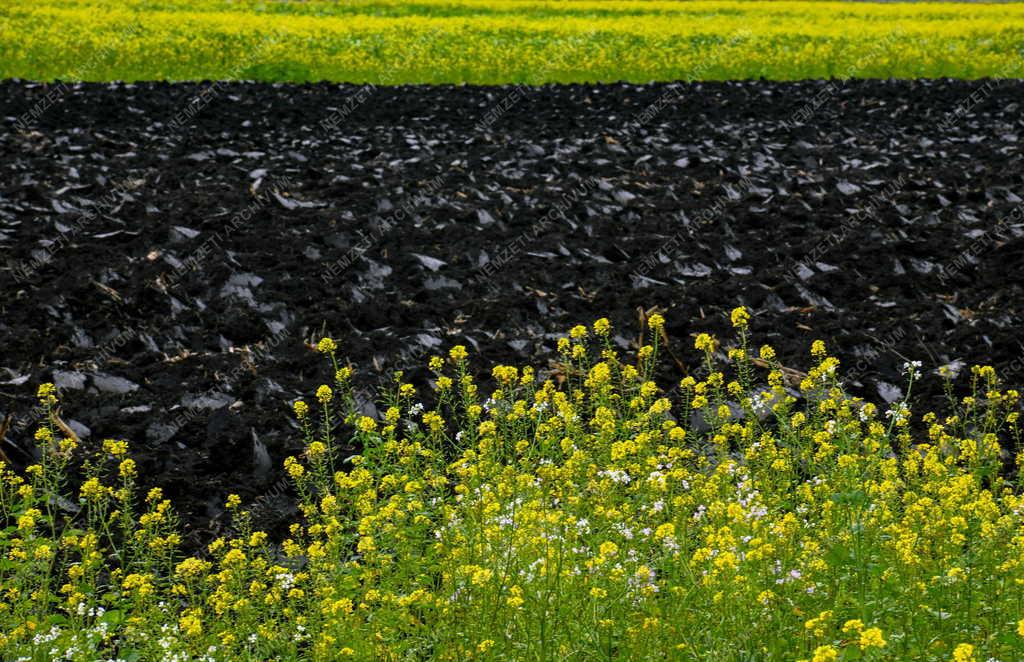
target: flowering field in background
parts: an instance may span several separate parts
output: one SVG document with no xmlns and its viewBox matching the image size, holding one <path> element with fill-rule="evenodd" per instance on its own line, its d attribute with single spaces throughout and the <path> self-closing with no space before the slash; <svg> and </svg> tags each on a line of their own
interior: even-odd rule
<svg viewBox="0 0 1024 662">
<path fill-rule="evenodd" d="M 247 79 L 282 81 L 323 80 L 385 84 L 414 83 L 519 83 L 771 78 L 781 80 L 838 77 L 1024 77 L 1024 6 L 1017 4 L 889 4 L 810 2 L 691 2 L 471 0 L 257 2 L 253 0 L 166 0 L 159 2 L 100 0 L 43 0 L 0 6 L 0 76 L 42 80 L 156 80 Z"/>
<path fill-rule="evenodd" d="M 702 371 L 665 391 L 651 380 L 665 322 L 657 313 L 648 318 L 649 342 L 627 361 L 614 350 L 609 320 L 575 328 L 559 342 L 563 370 L 543 381 L 532 368 L 494 367 L 495 390 L 484 395 L 470 374 L 462 345 L 429 360 L 437 406 L 426 410 L 415 387 L 398 376 L 383 397 L 383 416 L 374 419 L 356 412 L 343 348 L 327 337 L 317 347 L 330 358 L 332 381 L 316 389 L 315 401 L 292 404 L 305 438 L 304 453 L 283 462 L 299 496 L 301 516 L 281 542 L 253 528 L 240 497 L 228 496 L 235 529 L 194 557 L 181 556 L 172 505 L 158 489 L 137 496 L 138 471 L 126 443 L 107 439 L 84 466 L 82 483 L 65 481 L 81 450 L 55 423 L 53 385 L 40 386 L 39 400 L 52 415 L 35 436 L 43 458 L 22 477 L 3 470 L 0 508 L 11 525 L 0 533 L 1 649 L 5 659 L 287 660 L 664 660 L 1020 660 L 1024 654 L 1024 497 L 1005 469 L 1000 445 L 1019 447 L 1019 392 L 1001 388 L 991 366 L 971 370 L 972 396 L 952 402 L 946 415 L 913 415 L 905 398 L 884 411 L 842 392 L 838 363 L 819 340 L 812 343 L 813 368 L 795 381 L 769 346 L 753 349 L 748 334 L 749 312 L 737 307 L 730 316 L 739 338 L 727 345 L 728 375 L 718 369 L 719 341 L 700 333 L 694 346 L 706 356 Z M 338 453 L 349 442 L 363 450 L 352 457 Z M 907 364 L 910 394 L 919 366 Z"/>
</svg>

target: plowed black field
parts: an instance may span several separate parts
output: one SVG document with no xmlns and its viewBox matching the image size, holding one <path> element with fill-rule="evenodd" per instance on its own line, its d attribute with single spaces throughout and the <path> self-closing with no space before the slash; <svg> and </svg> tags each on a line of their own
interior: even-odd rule
<svg viewBox="0 0 1024 662">
<path fill-rule="evenodd" d="M 0 414 L 13 416 L 2 450 L 17 464 L 29 459 L 36 383 L 53 380 L 62 388 L 63 415 L 86 441 L 127 437 L 148 481 L 163 485 L 180 506 L 193 542 L 202 542 L 223 523 L 220 505 L 229 491 L 251 500 L 270 492 L 261 516 L 269 527 L 288 515 L 280 460 L 301 446 L 288 406 L 328 377 L 327 367 L 307 344 L 331 334 L 369 387 L 399 368 L 425 389 L 425 359 L 460 342 L 475 350 L 481 372 L 497 361 L 548 366 L 558 335 L 577 323 L 609 315 L 624 349 L 636 346 L 639 307 L 666 310 L 671 352 L 662 371 L 666 387 L 699 364 L 690 336 L 707 330 L 729 339 L 727 312 L 741 303 L 753 310 L 755 341 L 774 344 L 784 364 L 803 370 L 810 341 L 822 337 L 843 362 L 850 391 L 880 402 L 901 396 L 903 361 L 922 360 L 926 376 L 916 391 L 925 407 L 941 407 L 942 382 L 930 372 L 942 364 L 992 363 L 1010 382 L 1024 383 L 1024 172 L 1021 82 L 878 81 L 522 88 L 211 85 L 52 86 L 0 83 Z"/>
</svg>

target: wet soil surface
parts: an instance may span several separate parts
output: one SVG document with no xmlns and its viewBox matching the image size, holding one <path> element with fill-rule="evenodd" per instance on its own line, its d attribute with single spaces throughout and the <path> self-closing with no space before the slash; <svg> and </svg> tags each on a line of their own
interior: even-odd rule
<svg viewBox="0 0 1024 662">
<path fill-rule="evenodd" d="M 904 360 L 922 360 L 926 377 L 915 390 L 925 408 L 943 406 L 937 366 L 991 362 L 1011 383 L 1024 383 L 1024 183 L 1022 82 L 878 81 L 837 83 L 392 88 L 234 84 L 52 85 L 0 82 L 0 418 L 11 416 L 2 450 L 14 462 L 25 461 L 35 423 L 34 386 L 52 380 L 62 391 L 64 419 L 89 444 L 111 437 L 130 439 L 143 476 L 177 500 L 191 544 L 200 544 L 225 524 L 221 505 L 229 491 L 263 502 L 262 523 L 272 527 L 290 515 L 280 462 L 302 445 L 289 406 L 329 377 L 327 366 L 309 344 L 329 333 L 370 387 L 398 368 L 424 385 L 426 358 L 460 342 L 470 347 L 481 370 L 498 361 L 548 366 L 558 337 L 574 324 L 609 315 L 622 348 L 636 347 L 639 309 L 663 308 L 672 352 L 662 374 L 666 386 L 699 365 L 691 336 L 708 331 L 730 339 L 727 312 L 741 303 L 752 309 L 755 341 L 772 343 L 785 365 L 805 370 L 811 340 L 823 338 L 844 363 L 850 391 L 884 404 L 902 395 Z"/>
</svg>

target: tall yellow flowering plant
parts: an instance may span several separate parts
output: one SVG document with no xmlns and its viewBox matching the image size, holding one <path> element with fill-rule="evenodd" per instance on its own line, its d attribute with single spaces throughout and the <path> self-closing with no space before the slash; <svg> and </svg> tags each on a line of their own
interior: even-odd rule
<svg viewBox="0 0 1024 662">
<path fill-rule="evenodd" d="M 751 356 L 748 311 L 737 308 L 730 317 L 739 339 L 731 347 L 704 333 L 694 341 L 705 362 L 668 392 L 652 379 L 664 318 L 649 317 L 651 343 L 629 361 L 612 346 L 610 321 L 575 327 L 558 344 L 562 368 L 549 376 L 528 367 L 495 366 L 487 394 L 474 378 L 467 350 L 460 346 L 429 361 L 433 391 L 423 404 L 399 373 L 376 418 L 361 414 L 352 395 L 352 371 L 338 361 L 338 344 L 326 339 L 318 347 L 330 358 L 335 380 L 293 407 L 306 437 L 304 453 L 285 462 L 300 502 L 300 516 L 282 541 L 254 528 L 239 497 L 228 497 L 236 531 L 189 559 L 177 555 L 169 504 L 153 491 L 136 517 L 132 492 L 135 471 L 121 442 L 107 443 L 74 501 L 79 511 L 61 513 L 62 443 L 51 427 L 39 436 L 44 462 L 24 478 L 4 468 L 0 502 L 11 525 L 0 537 L 4 658 L 52 659 L 59 656 L 229 660 L 297 659 L 326 660 L 880 660 L 1023 659 L 1024 501 L 1015 471 L 1003 471 L 1005 452 L 1019 446 L 1019 393 L 1000 386 L 994 370 L 981 366 L 972 373 L 973 392 L 944 415 L 915 416 L 905 401 L 884 412 L 843 392 L 838 362 L 816 341 L 807 375 L 796 385 L 767 345 Z M 352 444 L 362 451 L 341 458 L 340 447 Z"/>
</svg>

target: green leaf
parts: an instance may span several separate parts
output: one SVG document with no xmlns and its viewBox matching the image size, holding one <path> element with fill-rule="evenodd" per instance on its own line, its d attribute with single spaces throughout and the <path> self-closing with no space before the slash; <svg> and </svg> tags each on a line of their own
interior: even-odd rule
<svg viewBox="0 0 1024 662">
<path fill-rule="evenodd" d="M 832 501 L 838 505 L 845 505 L 853 507 L 864 507 L 869 501 L 868 495 L 862 490 L 856 490 L 845 492 L 835 493 L 830 497 Z"/>
</svg>

